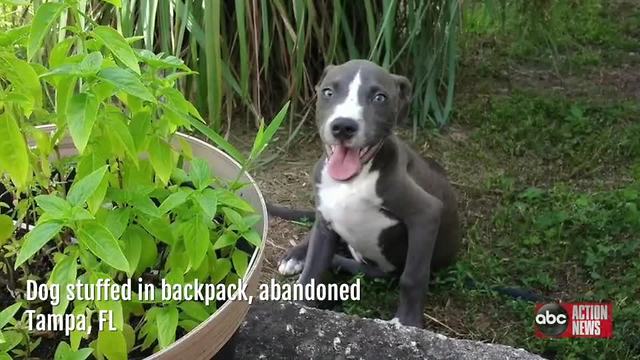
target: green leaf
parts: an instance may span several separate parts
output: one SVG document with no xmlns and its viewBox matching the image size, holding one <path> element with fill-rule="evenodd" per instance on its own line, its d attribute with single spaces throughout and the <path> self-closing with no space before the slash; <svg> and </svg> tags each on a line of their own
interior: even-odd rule
<svg viewBox="0 0 640 360">
<path fill-rule="evenodd" d="M 87 338 L 86 332 L 78 329 L 74 329 L 69 336 L 70 340 L 71 350 L 78 350 L 81 342 L 82 338 Z M 77 300 L 73 302 L 74 307 L 72 313 L 72 314 L 76 316 L 86 314 L 87 307 L 88 305 L 88 301 L 81 301 Z"/>
<path fill-rule="evenodd" d="M 54 195 L 40 195 L 35 197 L 36 203 L 46 214 L 52 218 L 63 219 L 70 215 L 72 207 L 66 200 Z"/>
<path fill-rule="evenodd" d="M 259 248 L 260 247 L 262 246 L 262 239 L 258 232 L 257 231 L 253 229 L 249 229 L 248 231 L 242 233 L 243 237 L 250 243 Z"/>
<path fill-rule="evenodd" d="M 180 266 L 175 260 L 176 259 L 182 260 L 185 256 L 174 250 L 172 250 L 172 253 L 167 263 L 172 270 L 166 275 L 164 279 L 166 283 L 173 284 L 180 284 L 184 282 L 184 277 L 183 273 L 186 272 L 184 267 Z"/>
<path fill-rule="evenodd" d="M 148 219 L 143 219 L 142 217 L 138 217 L 139 223 L 151 234 L 156 238 L 161 241 L 171 246 L 175 241 L 172 231 L 171 227 L 166 220 L 162 218 Z"/>
<path fill-rule="evenodd" d="M 221 136 L 212 129 L 198 119 L 191 117 L 186 117 L 189 123 L 224 151 L 231 156 L 237 161 L 241 164 L 245 164 L 246 160 L 242 153 Z"/>
<path fill-rule="evenodd" d="M 0 329 L 2 329 L 5 325 L 9 323 L 10 320 L 14 318 L 15 315 L 20 308 L 21 307 L 21 303 L 16 303 L 10 306 L 9 306 L 0 312 Z"/>
<path fill-rule="evenodd" d="M 161 214 L 164 214 L 172 210 L 186 202 L 187 198 L 189 197 L 189 193 L 185 191 L 178 191 L 168 196 L 162 203 L 159 208 Z"/>
<path fill-rule="evenodd" d="M 130 352 L 132 351 L 135 345 L 136 338 L 136 334 L 135 331 L 132 326 L 124 322 L 123 329 L 123 334 L 125 338 L 127 345 L 127 351 Z"/>
<path fill-rule="evenodd" d="M 140 335 L 144 337 L 144 341 L 141 345 L 141 350 L 145 350 L 149 348 L 157 339 L 157 329 L 155 321 L 152 323 L 146 322 L 141 329 Z"/>
<path fill-rule="evenodd" d="M 76 95 L 72 96 L 67 106 L 67 122 L 72 139 L 79 153 L 82 154 L 87 144 L 95 122 L 99 106 L 99 103 L 94 95 L 87 93 L 81 93 Z"/>
<path fill-rule="evenodd" d="M 5 171 L 9 173 L 11 179 L 18 189 L 23 190 L 28 180 L 30 172 L 30 165 L 27 146 L 23 135 L 15 118 L 11 116 L 9 111 L 5 111 L 0 117 L 0 152 L 0 172 Z"/>
<path fill-rule="evenodd" d="M 230 224 L 236 225 L 237 228 L 242 232 L 246 231 L 247 227 L 242 217 L 239 213 L 232 209 L 227 207 L 223 207 L 222 210 L 224 214 L 226 222 Z"/>
<path fill-rule="evenodd" d="M 30 25 L 21 25 L 23 26 L 14 27 L 10 29 L 5 30 L 4 32 L 0 33 L 0 46 L 8 46 L 18 44 L 22 44 L 23 46 L 25 40 L 27 40 L 30 32 Z M 25 1 L 25 5 L 29 4 Z"/>
<path fill-rule="evenodd" d="M 143 229 L 136 225 L 131 225 L 123 235 L 124 245 L 125 245 L 124 252 L 130 267 L 127 273 L 131 278 L 140 264 L 142 252 L 142 248 L 145 236 L 150 237 Z M 145 247 L 145 252 L 151 251 L 151 248 Z M 155 249 L 155 244 L 153 244 L 153 248 Z"/>
<path fill-rule="evenodd" d="M 115 208 L 117 209 L 104 210 L 106 214 L 103 222 L 104 224 L 114 236 L 115 238 L 119 239 L 127 228 L 130 218 L 130 208 Z"/>
<path fill-rule="evenodd" d="M 228 190 L 222 189 L 217 189 L 216 192 L 218 199 L 218 204 L 223 205 L 237 209 L 242 211 L 252 213 L 256 210 L 246 201 L 233 192 Z"/>
<path fill-rule="evenodd" d="M 104 2 L 109 3 L 113 5 L 118 8 L 122 7 L 121 6 L 121 0 L 101 0 Z"/>
<path fill-rule="evenodd" d="M 160 348 L 164 349 L 170 345 L 175 341 L 176 332 L 178 324 L 179 316 L 177 308 L 173 305 L 159 309 L 156 318 L 156 322 L 158 333 L 158 341 Z"/>
<path fill-rule="evenodd" d="M 62 289 L 66 289 L 67 285 L 75 282 L 77 275 L 77 258 L 74 256 L 61 255 L 64 257 L 57 262 L 52 271 L 47 284 L 57 284 Z M 59 304 L 53 307 L 53 314 L 64 314 L 67 308 L 69 301 L 66 296 L 61 296 Z"/>
<path fill-rule="evenodd" d="M 244 216 L 243 219 L 243 220 L 247 227 L 252 227 L 259 222 L 262 218 L 262 216 L 257 214 L 253 214 L 253 215 Z"/>
<path fill-rule="evenodd" d="M 102 65 L 103 61 L 103 56 L 98 50 L 89 54 L 81 61 L 79 65 L 79 69 L 83 75 L 93 75 L 97 73 L 100 69 Z"/>
<path fill-rule="evenodd" d="M 238 276 L 243 277 L 246 273 L 248 265 L 248 260 L 249 256 L 244 252 L 238 249 L 234 249 L 232 256 L 232 260 L 233 266 Z"/>
<path fill-rule="evenodd" d="M 7 355 L 7 357 L 3 359 L 2 355 L 7 353 L 14 348 L 19 344 L 20 344 L 23 339 L 23 335 L 16 331 L 4 331 L 3 334 L 5 341 L 4 343 L 0 343 L 0 360 L 8 359 L 9 360 L 13 359 Z"/>
<path fill-rule="evenodd" d="M 190 163 L 190 171 L 189 171 L 191 179 L 196 189 L 201 190 L 207 187 L 212 183 L 211 172 L 208 164 L 205 160 L 198 158 L 194 158 Z"/>
<path fill-rule="evenodd" d="M 211 279 L 213 283 L 219 283 L 230 273 L 232 265 L 229 259 L 223 258 L 214 262 L 214 267 L 211 275 Z"/>
<path fill-rule="evenodd" d="M 95 192 L 86 200 L 87 204 L 87 207 L 91 214 L 95 214 L 101 207 L 103 201 L 106 194 L 109 183 L 109 177 L 105 176 L 98 186 Z"/>
<path fill-rule="evenodd" d="M 54 360 L 84 360 L 91 356 L 93 349 L 89 348 L 85 348 L 74 351 L 71 348 L 65 341 L 59 343 L 59 344 L 54 355 Z"/>
<path fill-rule="evenodd" d="M 134 51 L 121 34 L 114 29 L 108 26 L 95 26 L 94 33 L 97 39 L 112 52 L 114 56 L 120 60 L 124 65 L 139 75 L 140 73 L 140 69 L 138 63 L 138 59 Z"/>
<path fill-rule="evenodd" d="M 141 273 L 146 269 L 154 266 L 157 260 L 158 256 L 157 247 L 156 243 L 149 233 L 147 233 L 143 228 L 138 228 L 136 231 L 136 237 L 141 241 L 140 247 L 145 251 L 141 251 L 140 255 L 139 260 L 136 267 L 136 272 Z"/>
<path fill-rule="evenodd" d="M 66 123 L 66 110 L 68 106 L 70 100 L 73 94 L 74 89 L 78 81 L 78 77 L 72 77 L 58 83 L 56 91 L 56 109 L 58 116 L 58 124 L 62 125 Z"/>
<path fill-rule="evenodd" d="M 172 87 L 168 87 L 162 90 L 162 95 L 164 96 L 168 106 L 167 109 L 179 115 L 186 117 L 190 115 L 202 121 L 204 121 L 201 116 L 196 107 L 192 103 L 185 99 L 183 93 Z"/>
<path fill-rule="evenodd" d="M 210 314 L 205 306 L 201 302 L 191 301 L 185 301 L 179 304 L 179 308 L 188 316 L 198 321 L 198 322 L 202 322 L 209 318 Z"/>
<path fill-rule="evenodd" d="M 152 199 L 150 199 L 147 195 L 141 194 L 135 194 L 133 199 L 130 200 L 130 204 L 133 205 L 134 209 L 139 212 L 146 215 L 153 217 L 160 217 L 161 215 L 159 210 L 156 206 Z"/>
<path fill-rule="evenodd" d="M 149 111 L 141 111 L 134 114 L 129 124 L 129 130 L 132 137 L 134 141 L 136 151 L 142 151 L 146 149 L 146 145 L 149 139 L 148 132 L 151 126 L 151 115 Z"/>
<path fill-rule="evenodd" d="M 83 204 L 99 187 L 107 171 L 108 165 L 104 165 L 81 179 L 73 183 L 67 195 L 67 201 L 73 205 Z"/>
<path fill-rule="evenodd" d="M 57 19 L 62 11 L 66 7 L 65 3 L 50 2 L 41 4 L 37 9 L 32 21 L 31 30 L 29 37 L 27 51 L 27 60 L 31 60 L 37 50 L 41 48 L 44 38 L 50 30 L 53 24 Z"/>
<path fill-rule="evenodd" d="M 129 264 L 118 243 L 111 232 L 103 225 L 95 221 L 86 221 L 77 232 L 78 242 L 85 246 L 95 255 L 104 262 L 117 269 L 126 272 L 129 270 Z"/>
<path fill-rule="evenodd" d="M 213 189 L 206 188 L 200 192 L 194 192 L 192 196 L 198 204 L 205 214 L 206 218 L 210 220 L 214 218 L 217 211 L 217 202 L 218 202 L 216 193 Z"/>
<path fill-rule="evenodd" d="M 50 69 L 56 68 L 62 65 L 67 58 L 68 57 L 68 53 L 71 47 L 75 41 L 75 38 L 69 37 L 58 43 L 51 49 L 48 60 Z"/>
<path fill-rule="evenodd" d="M 189 332 L 196 328 L 200 323 L 200 322 L 188 319 L 184 319 L 179 321 L 179 326 L 186 331 Z"/>
<path fill-rule="evenodd" d="M 72 221 L 91 220 L 95 218 L 90 212 L 89 212 L 80 205 L 72 208 L 71 208 L 70 214 L 70 219 L 68 219 Z"/>
<path fill-rule="evenodd" d="M 6 242 L 12 235 L 14 231 L 14 226 L 12 218 L 6 215 L 2 214 L 0 216 L 0 247 L 4 245 Z"/>
<path fill-rule="evenodd" d="M 210 244 L 210 237 L 209 230 L 206 223 L 203 220 L 201 215 L 196 213 L 189 222 L 184 231 L 184 238 L 185 248 L 188 254 L 189 254 L 191 267 L 195 269 L 199 267 L 207 253 L 207 250 Z"/>
<path fill-rule="evenodd" d="M 41 78 L 47 78 L 53 76 L 81 76 L 82 74 L 80 70 L 79 65 L 74 63 L 75 64 L 63 64 L 57 67 L 53 68 L 49 71 L 45 72 L 40 75 Z M 61 86 L 58 82 L 58 89 Z"/>
<path fill-rule="evenodd" d="M 13 91 L 9 94 L 23 98 L 19 102 L 24 114 L 28 117 L 32 112 L 34 108 L 40 108 L 42 104 L 42 87 L 38 75 L 32 65 L 23 60 L 19 59 L 11 53 L 6 53 L 0 52 L 0 68 L 6 78 L 11 84 Z"/>
<path fill-rule="evenodd" d="M 238 238 L 238 235 L 231 231 L 226 231 L 214 242 L 213 249 L 215 250 L 223 248 L 231 245 L 235 245 L 236 242 Z"/>
<path fill-rule="evenodd" d="M 131 71 L 120 68 L 112 67 L 100 70 L 97 74 L 97 77 L 116 87 L 117 91 L 122 91 L 135 97 L 155 103 L 156 101 L 151 92 L 142 83 L 138 75 Z"/>
<path fill-rule="evenodd" d="M 148 150 L 151 163 L 158 177 L 163 184 L 167 184 L 170 179 L 170 176 L 175 163 L 173 151 L 169 144 L 154 136 L 150 141 Z"/>
<path fill-rule="evenodd" d="M 128 127 L 125 123 L 120 117 L 112 117 L 112 119 L 109 123 L 109 127 L 110 131 L 114 134 L 116 139 L 120 146 L 124 149 L 126 153 L 132 161 L 136 164 L 138 163 L 138 156 L 134 140 L 130 132 Z"/>
<path fill-rule="evenodd" d="M 168 69 L 166 68 L 174 69 L 178 68 L 184 70 L 189 70 L 182 60 L 176 57 L 171 55 L 167 56 L 163 56 L 163 54 L 156 54 L 146 49 L 140 49 L 138 53 L 139 58 L 144 62 L 157 69 Z M 169 89 L 174 89 L 172 88 L 166 88 Z"/>
<path fill-rule="evenodd" d="M 272 120 L 264 132 L 260 137 L 255 139 L 251 153 L 252 161 L 259 157 L 261 153 L 265 150 L 267 146 L 281 125 L 286 116 L 290 103 L 291 102 L 287 102 L 278 113 Z"/>
<path fill-rule="evenodd" d="M 127 360 L 127 346 L 126 339 L 122 331 L 98 331 L 97 346 L 97 352 L 103 355 L 108 360 Z"/>
<path fill-rule="evenodd" d="M 52 238 L 59 233 L 63 226 L 61 222 L 54 221 L 37 224 L 23 239 L 25 239 L 16 258 L 15 269 L 34 255 L 38 251 Z"/>
</svg>

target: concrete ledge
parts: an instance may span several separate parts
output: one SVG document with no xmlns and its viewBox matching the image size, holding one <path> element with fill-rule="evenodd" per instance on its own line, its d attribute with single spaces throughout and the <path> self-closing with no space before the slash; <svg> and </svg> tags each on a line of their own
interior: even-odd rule
<svg viewBox="0 0 640 360">
<path fill-rule="evenodd" d="M 236 339 L 236 359 L 470 359 L 474 360 L 487 359 L 520 359 L 531 360 L 543 358 L 523 350 L 505 346 L 451 338 L 429 331 L 403 326 L 380 320 L 365 319 L 334 312 L 305 307 L 297 304 L 277 302 L 253 303 Z"/>
</svg>

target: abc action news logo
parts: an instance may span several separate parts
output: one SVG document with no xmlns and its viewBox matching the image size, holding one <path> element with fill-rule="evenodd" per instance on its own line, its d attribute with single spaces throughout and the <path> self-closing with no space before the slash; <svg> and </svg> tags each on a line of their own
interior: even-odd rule
<svg viewBox="0 0 640 360">
<path fill-rule="evenodd" d="M 536 304 L 535 309 L 535 336 L 541 338 L 611 338 L 613 335 L 613 318 L 612 303 L 549 303 L 547 304 Z"/>
</svg>

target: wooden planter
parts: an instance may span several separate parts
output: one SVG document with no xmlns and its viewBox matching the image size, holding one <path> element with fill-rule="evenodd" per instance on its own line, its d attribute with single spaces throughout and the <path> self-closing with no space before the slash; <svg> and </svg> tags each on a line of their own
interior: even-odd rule
<svg viewBox="0 0 640 360">
<path fill-rule="evenodd" d="M 174 138 L 174 146 L 179 147 L 178 140 L 183 139 L 191 145 L 193 155 L 207 161 L 215 176 L 223 180 L 232 181 L 238 178 L 240 173 L 239 181 L 249 184 L 239 191 L 240 196 L 250 203 L 263 218 L 254 225 L 255 230 L 261 235 L 263 246 L 255 250 L 249 262 L 248 269 L 243 279 L 243 285 L 248 296 L 256 296 L 263 258 L 264 241 L 267 235 L 268 216 L 264 199 L 257 185 L 250 175 L 241 171 L 240 165 L 229 156 L 211 145 L 194 137 L 177 132 Z M 147 359 L 166 360 L 171 359 L 208 360 L 220 350 L 229 340 L 239 327 L 247 313 L 249 308 L 248 302 L 242 301 L 227 301 L 210 317 L 190 332 L 179 339 L 169 347 L 148 357 Z M 62 157 L 75 155 L 76 150 L 71 140 L 68 136 L 59 143 L 59 150 Z M 44 125 L 37 128 L 45 131 L 52 132 L 56 129 L 55 125 Z"/>
</svg>

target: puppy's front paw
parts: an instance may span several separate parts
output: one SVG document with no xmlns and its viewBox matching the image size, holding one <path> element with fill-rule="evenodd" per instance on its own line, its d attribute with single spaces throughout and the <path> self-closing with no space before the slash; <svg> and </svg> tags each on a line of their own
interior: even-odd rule
<svg viewBox="0 0 640 360">
<path fill-rule="evenodd" d="M 302 272 L 304 264 L 304 260 L 301 260 L 293 258 L 288 259 L 284 258 L 280 262 L 278 270 L 281 275 L 288 276 L 296 275 Z"/>
<path fill-rule="evenodd" d="M 401 324 L 405 326 L 410 326 L 419 328 L 423 328 L 423 322 L 422 313 L 418 312 L 413 314 L 401 313 L 400 311 L 396 313 L 396 315 L 390 322 L 396 325 Z"/>
<path fill-rule="evenodd" d="M 305 243 L 291 248 L 290 248 L 280 261 L 278 269 L 279 273 L 283 275 L 288 276 L 296 275 L 301 273 L 303 269 L 306 256 L 307 247 Z"/>
</svg>

